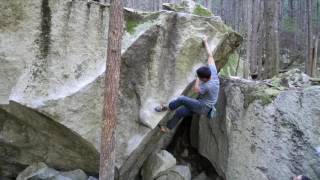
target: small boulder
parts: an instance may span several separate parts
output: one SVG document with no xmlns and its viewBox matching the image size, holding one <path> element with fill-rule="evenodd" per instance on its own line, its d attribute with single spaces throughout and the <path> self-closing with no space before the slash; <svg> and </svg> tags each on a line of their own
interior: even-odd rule
<svg viewBox="0 0 320 180">
<path fill-rule="evenodd" d="M 160 174 L 155 180 L 191 180 L 191 172 L 189 167 L 188 166 L 178 165 L 166 171 L 161 173 Z"/>
<path fill-rule="evenodd" d="M 152 180 L 156 178 L 159 174 L 160 173 L 165 171 L 175 166 L 176 164 L 176 160 L 173 156 L 172 154 L 165 150 L 161 150 L 160 152 L 151 154 L 143 165 L 141 173 L 143 180 Z"/>
<path fill-rule="evenodd" d="M 282 75 L 281 76 L 281 83 L 282 85 L 290 88 L 295 87 L 304 87 L 309 86 L 311 85 L 310 78 L 308 75 L 304 74 L 301 70 L 297 69 L 294 69 L 287 72 Z"/>
<path fill-rule="evenodd" d="M 45 163 L 41 162 L 37 163 L 35 163 L 29 166 L 23 171 L 18 175 L 17 180 L 27 180 L 31 179 L 48 180 L 87 180 L 87 176 L 83 171 L 79 169 L 77 170 L 64 172 L 60 172 L 47 166 Z"/>
<path fill-rule="evenodd" d="M 183 179 L 184 180 L 191 180 L 191 171 L 189 167 L 187 166 L 178 165 L 173 169 L 170 171 L 178 173 L 181 177 L 182 175 Z"/>
<path fill-rule="evenodd" d="M 58 177 L 62 177 L 62 179 L 60 180 L 63 180 L 63 178 L 69 178 L 71 180 L 87 180 L 88 178 L 86 174 L 80 169 L 75 170 L 66 172 L 61 172 Z M 56 179 L 59 180 L 61 179 Z"/>
<path fill-rule="evenodd" d="M 35 178 L 42 179 L 49 178 L 53 177 L 58 174 L 58 171 L 53 170 L 48 167 L 45 163 L 41 162 L 37 163 L 32 164 L 25 169 L 17 176 L 16 180 L 27 180 L 31 178 Z"/>
</svg>

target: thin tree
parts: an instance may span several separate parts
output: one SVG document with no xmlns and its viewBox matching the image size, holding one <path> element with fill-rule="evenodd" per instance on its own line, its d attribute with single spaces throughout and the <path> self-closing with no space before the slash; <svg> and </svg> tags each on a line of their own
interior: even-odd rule
<svg viewBox="0 0 320 180">
<path fill-rule="evenodd" d="M 253 39 L 253 33 L 254 35 L 253 28 L 253 9 L 254 3 L 253 5 L 253 0 L 246 0 L 247 8 L 247 44 L 246 53 L 247 51 L 246 58 L 247 56 L 247 61 L 244 61 L 244 78 L 248 78 L 249 72 L 249 64 L 250 66 L 250 72 L 255 72 L 255 68 L 252 67 L 253 62 L 252 61 L 253 58 L 252 57 L 253 52 L 251 47 L 254 42 Z"/>
<path fill-rule="evenodd" d="M 250 74 L 253 79 L 254 79 L 258 78 L 259 72 L 259 62 L 261 62 L 262 52 L 262 43 L 261 38 L 263 38 L 262 34 L 261 36 L 262 30 L 261 25 L 263 21 L 262 13 L 263 9 L 263 4 L 261 0 L 248 0 L 248 23 L 247 32 L 248 30 L 247 37 L 248 38 L 247 45 L 247 58 L 249 62 L 250 66 Z"/>
<path fill-rule="evenodd" d="M 312 50 L 312 57 L 311 72 L 311 77 L 317 77 L 317 66 L 318 54 L 318 50 L 319 38 L 318 36 L 314 36 L 314 40 L 315 38 L 314 42 L 315 42 L 314 46 Z"/>
<path fill-rule="evenodd" d="M 266 0 L 268 1 L 264 1 L 264 7 L 265 35 L 265 50 L 264 54 L 265 54 L 264 70 L 262 78 L 265 79 L 270 78 L 278 74 L 279 70 L 279 33 L 278 29 L 279 25 L 278 26 L 279 20 L 279 12 L 280 0 Z"/>
<path fill-rule="evenodd" d="M 310 76 L 312 76 L 312 40 L 313 37 L 312 32 L 312 0 L 306 0 L 306 20 L 307 28 L 306 35 L 307 33 L 306 42 L 306 51 L 305 68 L 305 73 L 309 75 Z"/>
<path fill-rule="evenodd" d="M 221 6 L 220 15 L 223 20 L 224 18 L 224 12 L 225 14 L 224 9 L 224 0 L 220 0 L 220 8 Z"/>
<path fill-rule="evenodd" d="M 122 0 L 111 0 L 109 22 L 108 40 L 107 57 L 106 68 L 105 87 L 104 98 L 103 117 L 101 137 L 100 169 L 99 174 L 99 180 L 114 180 L 115 158 L 115 132 L 117 121 L 117 104 L 119 88 L 120 65 L 121 63 L 121 44 L 123 32 L 123 4 Z"/>
</svg>

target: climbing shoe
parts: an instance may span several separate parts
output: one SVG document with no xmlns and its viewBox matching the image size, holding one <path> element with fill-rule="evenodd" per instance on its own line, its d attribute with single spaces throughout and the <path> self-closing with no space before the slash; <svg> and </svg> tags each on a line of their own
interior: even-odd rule
<svg viewBox="0 0 320 180">
<path fill-rule="evenodd" d="M 155 107 L 155 111 L 158 112 L 163 112 L 168 110 L 168 107 L 164 105 L 160 105 L 160 106 Z"/>
</svg>

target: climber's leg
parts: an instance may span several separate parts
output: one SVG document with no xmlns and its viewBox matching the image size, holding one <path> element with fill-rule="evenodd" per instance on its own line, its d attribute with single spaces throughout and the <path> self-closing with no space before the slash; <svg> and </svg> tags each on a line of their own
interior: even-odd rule
<svg viewBox="0 0 320 180">
<path fill-rule="evenodd" d="M 172 110 L 176 110 L 175 114 L 171 120 L 167 122 L 167 125 L 165 126 L 160 126 L 161 131 L 163 132 L 167 132 L 175 128 L 178 123 L 185 117 L 192 115 L 192 113 L 197 113 L 201 114 L 202 112 L 205 108 L 202 108 L 205 106 L 201 102 L 196 99 L 190 98 L 185 96 L 181 96 L 175 100 L 170 102 L 169 105 L 169 109 Z"/>
<path fill-rule="evenodd" d="M 174 100 L 169 103 L 169 108 L 170 110 L 174 110 L 178 108 L 183 105 L 184 106 L 188 109 L 193 112 L 200 113 L 201 113 L 203 105 L 201 102 L 196 99 L 190 98 L 185 96 L 181 96 L 175 100 Z"/>
<path fill-rule="evenodd" d="M 185 117 L 190 116 L 192 115 L 192 111 L 185 107 L 182 107 L 177 110 L 176 110 L 175 114 L 171 120 L 167 122 L 167 128 L 171 130 L 172 129 L 174 129 L 179 122 Z"/>
</svg>

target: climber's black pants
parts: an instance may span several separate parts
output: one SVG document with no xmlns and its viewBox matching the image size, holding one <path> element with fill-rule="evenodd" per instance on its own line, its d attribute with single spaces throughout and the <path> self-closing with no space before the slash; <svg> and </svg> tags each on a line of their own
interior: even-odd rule
<svg viewBox="0 0 320 180">
<path fill-rule="evenodd" d="M 167 122 L 167 127 L 170 129 L 172 129 L 176 127 L 176 126 L 179 122 L 181 120 L 185 117 L 190 116 L 194 113 L 201 114 L 206 114 L 209 112 L 209 108 L 204 104 L 198 100 L 184 96 L 180 96 L 179 98 L 170 102 L 169 105 L 170 110 L 176 110 L 175 114 L 172 119 Z"/>
</svg>

